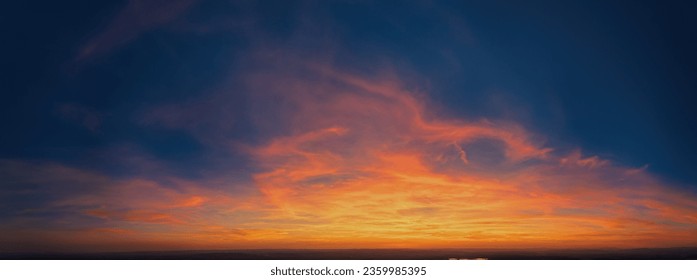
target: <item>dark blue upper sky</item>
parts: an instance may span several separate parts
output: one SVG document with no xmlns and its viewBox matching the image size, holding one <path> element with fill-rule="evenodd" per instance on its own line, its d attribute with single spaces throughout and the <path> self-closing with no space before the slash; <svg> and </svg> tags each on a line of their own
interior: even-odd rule
<svg viewBox="0 0 697 280">
<path fill-rule="evenodd" d="M 690 186 L 697 186 L 697 120 L 692 110 L 697 101 L 697 20 L 693 15 L 696 5 L 685 1 L 422 1 L 405 2 L 331 1 L 303 2 L 277 1 L 254 2 L 210 1 L 23 1 L 1 4 L 0 21 L 4 39 L 0 47 L 1 123 L 0 158 L 50 160 L 97 168 L 120 174 L 144 172 L 116 159 L 145 154 L 188 176 L 196 177 L 226 161 L 225 167 L 237 163 L 242 170 L 247 166 L 233 155 L 222 156 L 194 134 L 147 124 L 141 117 L 156 105 L 187 101 L 196 96 L 210 94 L 222 88 L 237 90 L 235 83 L 225 79 L 232 73 L 243 72 L 244 53 L 260 43 L 294 49 L 308 57 L 330 47 L 340 54 L 338 60 L 348 68 L 370 72 L 377 64 L 390 63 L 407 75 L 419 76 L 433 100 L 444 107 L 444 114 L 472 118 L 513 119 L 547 138 L 547 142 L 558 150 L 580 147 L 584 153 L 601 155 L 628 166 L 644 167 L 666 179 Z M 212 117 L 229 117 L 237 120 L 225 133 L 230 137 L 252 144 L 258 136 L 246 116 L 245 96 L 239 95 L 224 108 L 211 105 L 202 111 Z M 200 121 L 188 125 L 208 131 L 219 124 Z"/>
</svg>

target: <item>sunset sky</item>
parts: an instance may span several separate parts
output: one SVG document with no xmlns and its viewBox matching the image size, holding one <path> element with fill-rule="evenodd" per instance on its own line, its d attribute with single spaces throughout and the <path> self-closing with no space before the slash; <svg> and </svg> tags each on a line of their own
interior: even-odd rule
<svg viewBox="0 0 697 280">
<path fill-rule="evenodd" d="M 196 249 L 316 248 L 621 248 L 697 246 L 697 86 L 697 21 L 694 4 L 631 1 L 289 1 L 135 0 L 127 1 L 15 1 L 0 9 L 2 32 L 0 90 L 0 252 L 191 250 Z"/>
</svg>

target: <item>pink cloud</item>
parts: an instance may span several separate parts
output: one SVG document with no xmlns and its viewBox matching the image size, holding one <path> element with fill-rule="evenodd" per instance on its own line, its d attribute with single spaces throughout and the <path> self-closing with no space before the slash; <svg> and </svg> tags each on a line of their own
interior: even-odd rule
<svg viewBox="0 0 697 280">
<path fill-rule="evenodd" d="M 129 0 L 127 5 L 107 24 L 106 28 L 90 39 L 81 49 L 76 60 L 83 60 L 97 55 L 101 55 L 123 46 L 147 32 L 162 26 L 174 20 L 190 9 L 199 0 L 177 0 L 173 1 L 155 0 Z"/>
</svg>

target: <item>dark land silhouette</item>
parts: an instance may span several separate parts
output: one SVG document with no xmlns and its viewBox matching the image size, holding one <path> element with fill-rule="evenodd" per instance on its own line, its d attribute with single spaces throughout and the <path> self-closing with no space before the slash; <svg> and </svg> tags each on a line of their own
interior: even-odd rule
<svg viewBox="0 0 697 280">
<path fill-rule="evenodd" d="M 688 247 L 686 248 L 653 248 L 631 249 L 573 249 L 569 250 L 555 249 L 524 250 L 490 249 L 325 249 L 231 250 L 173 251 L 99 253 L 8 253 L 0 254 L 0 259 L 55 260 L 393 260 L 430 260 L 473 259 L 482 258 L 492 260 L 676 260 L 697 259 L 697 247 Z"/>
</svg>

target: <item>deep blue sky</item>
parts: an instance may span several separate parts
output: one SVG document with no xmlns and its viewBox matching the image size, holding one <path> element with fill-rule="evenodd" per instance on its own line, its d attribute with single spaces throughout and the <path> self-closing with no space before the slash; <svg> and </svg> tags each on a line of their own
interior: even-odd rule
<svg viewBox="0 0 697 280">
<path fill-rule="evenodd" d="M 224 79 L 239 69 L 244 51 L 254 48 L 259 41 L 295 49 L 309 56 L 331 46 L 344 57 L 346 67 L 368 71 L 380 63 L 390 63 L 407 74 L 420 76 L 433 100 L 443 106 L 445 114 L 471 118 L 513 119 L 547 138 L 549 145 L 559 150 L 579 148 L 586 154 L 596 154 L 628 166 L 643 167 L 665 179 L 689 186 L 697 186 L 697 120 L 692 110 L 697 101 L 697 19 L 693 16 L 696 6 L 685 1 L 471 1 L 402 2 L 325 1 L 292 4 L 288 1 L 234 4 L 227 1 L 193 1 L 177 12 L 162 11 L 160 4 L 141 5 L 140 18 L 124 16 L 126 25 L 115 23 L 128 5 L 127 1 L 24 1 L 1 4 L 0 17 L 3 38 L 0 50 L 2 101 L 0 107 L 0 158 L 50 160 L 126 174 L 148 171 L 134 170 L 114 159 L 144 153 L 193 178 L 227 160 L 245 168 L 244 159 L 218 156 L 192 134 L 144 124 L 138 118 L 154 105 L 184 101 L 232 85 Z M 208 112 L 238 118 L 227 136 L 251 143 L 256 140 L 255 129 L 245 121 L 244 99 L 241 95 L 232 108 L 214 108 Z M 84 54 L 87 46 L 96 41 L 100 47 L 92 53 Z"/>
</svg>

